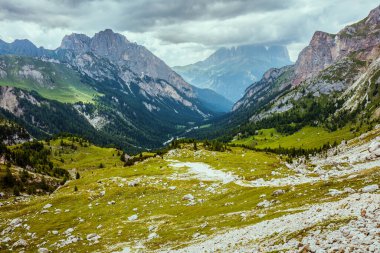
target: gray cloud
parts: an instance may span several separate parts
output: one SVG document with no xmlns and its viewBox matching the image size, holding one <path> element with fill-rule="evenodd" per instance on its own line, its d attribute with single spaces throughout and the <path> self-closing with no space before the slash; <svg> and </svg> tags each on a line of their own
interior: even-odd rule
<svg viewBox="0 0 380 253">
<path fill-rule="evenodd" d="M 254 43 L 275 44 L 283 44 L 287 45 L 294 60 L 299 51 L 308 43 L 314 31 L 319 30 L 335 33 L 348 24 L 365 17 L 371 9 L 379 4 L 373 0 L 321 0 L 317 1 L 307 0 L 289 0 L 285 1 L 271 0 L 139 0 L 132 1 L 112 0 L 85 0 L 81 1 L 73 0 L 12 0 L 0 0 L 0 38 L 7 40 L 12 40 L 16 38 L 28 38 L 37 44 L 50 48 L 57 47 L 65 34 L 73 32 L 79 32 L 91 35 L 100 30 L 107 28 L 111 28 L 126 35 L 129 39 L 144 45 L 171 65 L 186 64 L 204 58 L 214 50 L 223 46 L 231 46 Z"/>
</svg>

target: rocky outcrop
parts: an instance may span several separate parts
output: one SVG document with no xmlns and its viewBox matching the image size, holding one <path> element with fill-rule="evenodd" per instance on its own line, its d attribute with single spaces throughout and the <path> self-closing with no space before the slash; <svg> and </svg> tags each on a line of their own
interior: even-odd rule
<svg viewBox="0 0 380 253">
<path fill-rule="evenodd" d="M 376 73 L 379 67 L 378 60 L 380 53 L 380 5 L 364 19 L 346 27 L 336 34 L 331 34 L 319 31 L 315 32 L 308 46 L 301 51 L 297 61 L 294 65 L 276 69 L 270 69 L 265 73 L 260 81 L 254 83 L 246 89 L 245 95 L 232 107 L 236 115 L 249 114 L 251 121 L 256 121 L 272 115 L 290 110 L 296 106 L 298 101 L 307 95 L 314 97 L 327 96 L 334 94 L 339 94 L 341 100 L 345 101 L 342 109 L 354 110 L 365 99 L 369 102 L 367 94 L 372 94 L 376 80 Z"/>
<path fill-rule="evenodd" d="M 295 65 L 295 78 L 293 81 L 293 85 L 297 86 L 303 81 L 318 74 L 322 70 L 326 68 L 335 62 L 355 52 L 360 60 L 372 60 L 377 58 L 379 54 L 380 34 L 380 6 L 371 11 L 367 18 L 352 25 L 347 26 L 337 34 L 331 34 L 319 31 L 315 32 L 310 43 L 306 48 L 302 50 Z"/>
</svg>

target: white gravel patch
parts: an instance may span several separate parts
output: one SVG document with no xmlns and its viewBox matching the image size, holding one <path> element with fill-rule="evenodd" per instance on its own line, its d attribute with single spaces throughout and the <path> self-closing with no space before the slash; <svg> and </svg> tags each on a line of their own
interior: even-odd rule
<svg viewBox="0 0 380 253">
<path fill-rule="evenodd" d="M 215 169 L 209 165 L 205 163 L 199 162 L 182 162 L 173 160 L 169 160 L 171 163 L 168 165 L 174 168 L 181 168 L 185 167 L 188 168 L 188 175 L 201 181 L 219 181 L 225 183 L 229 183 L 237 180 L 239 178 L 230 173 L 228 173 L 218 170 Z"/>
</svg>

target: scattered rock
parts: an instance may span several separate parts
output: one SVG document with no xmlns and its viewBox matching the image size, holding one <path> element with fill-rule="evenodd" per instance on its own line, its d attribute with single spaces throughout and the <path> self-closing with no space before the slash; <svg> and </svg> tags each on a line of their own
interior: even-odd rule
<svg viewBox="0 0 380 253">
<path fill-rule="evenodd" d="M 337 196 L 342 194 L 343 192 L 336 189 L 329 189 L 328 195 L 333 196 Z"/>
<path fill-rule="evenodd" d="M 285 190 L 281 189 L 277 189 L 279 190 L 275 190 L 272 194 L 272 196 L 277 196 L 285 194 Z"/>
<path fill-rule="evenodd" d="M 128 184 L 129 187 L 134 187 L 138 186 L 139 182 L 138 180 L 135 180 L 128 182 Z"/>
<path fill-rule="evenodd" d="M 175 190 L 176 188 L 176 186 L 172 186 L 168 187 L 170 190 Z"/>
<path fill-rule="evenodd" d="M 13 227 L 18 227 L 22 225 L 22 219 L 20 218 L 16 218 L 12 220 L 11 221 L 9 225 Z"/>
<path fill-rule="evenodd" d="M 365 193 L 368 193 L 376 191 L 379 189 L 379 186 L 376 184 L 372 185 L 369 185 L 362 188 L 361 191 Z"/>
<path fill-rule="evenodd" d="M 52 233 L 54 235 L 58 235 L 59 233 L 57 230 L 53 230 Z"/>
<path fill-rule="evenodd" d="M 192 236 L 193 238 L 197 238 L 200 237 L 201 234 L 197 232 L 198 233 L 193 234 Z"/>
<path fill-rule="evenodd" d="M 190 200 L 188 201 L 194 200 L 194 196 L 191 194 L 185 194 L 187 195 L 183 196 L 182 200 Z"/>
<path fill-rule="evenodd" d="M 257 204 L 257 207 L 264 208 L 270 207 L 272 204 L 270 201 L 266 200 L 263 201 Z"/>
<path fill-rule="evenodd" d="M 353 189 L 349 187 L 345 187 L 347 188 L 344 188 L 344 192 L 347 193 L 353 193 L 357 192 Z"/>
<path fill-rule="evenodd" d="M 28 246 L 28 242 L 27 241 L 23 239 L 19 239 L 19 240 L 15 242 L 12 246 L 14 248 L 22 247 L 26 247 Z"/>
<path fill-rule="evenodd" d="M 88 234 L 86 237 L 87 240 L 90 241 L 94 242 L 98 242 L 101 237 L 102 236 L 100 236 L 95 233 L 90 233 L 92 234 Z"/>
<path fill-rule="evenodd" d="M 129 217 L 128 218 L 129 221 L 134 221 L 138 219 L 138 215 L 136 214 L 133 215 Z"/>
<path fill-rule="evenodd" d="M 103 197 L 104 195 L 105 197 L 106 192 L 107 191 L 100 191 L 99 195 Z"/>
<path fill-rule="evenodd" d="M 11 241 L 11 238 L 10 237 L 6 237 L 2 239 L 1 242 L 3 243 L 7 243 Z"/>
<path fill-rule="evenodd" d="M 153 232 L 154 233 L 150 233 L 148 236 L 148 240 L 153 240 L 151 239 L 159 238 L 159 235 L 157 233 Z"/>
<path fill-rule="evenodd" d="M 63 233 L 66 235 L 70 235 L 74 230 L 74 228 L 69 228 Z"/>
<path fill-rule="evenodd" d="M 48 209 L 52 207 L 52 204 L 47 204 L 42 208 L 44 209 Z"/>
</svg>

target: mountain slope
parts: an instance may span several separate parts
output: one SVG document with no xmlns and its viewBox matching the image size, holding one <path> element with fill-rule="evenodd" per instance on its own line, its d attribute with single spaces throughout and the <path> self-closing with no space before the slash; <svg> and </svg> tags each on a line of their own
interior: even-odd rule
<svg viewBox="0 0 380 253">
<path fill-rule="evenodd" d="M 286 46 L 271 46 L 267 47 L 260 45 L 246 45 L 230 48 L 221 48 L 214 53 L 205 60 L 185 66 L 174 67 L 174 70 L 190 83 L 201 88 L 209 88 L 224 96 L 228 99 L 235 102 L 243 95 L 245 88 L 260 78 L 266 70 L 272 67 L 279 67 L 291 64 Z"/>
<path fill-rule="evenodd" d="M 334 93 L 342 95 L 342 92 L 350 87 L 363 75 L 377 66 L 376 62 L 380 54 L 380 6 L 370 12 L 369 16 L 363 20 L 355 24 L 346 27 L 336 35 L 319 32 L 315 33 L 309 45 L 300 54 L 296 63 L 292 68 L 290 78 L 274 75 L 278 72 L 284 72 L 287 68 L 269 70 L 260 82 L 252 84 L 248 89 L 244 97 L 233 106 L 235 111 L 248 109 L 257 114 L 259 112 L 248 108 L 252 105 L 256 105 L 258 99 L 262 99 L 269 95 L 258 94 L 257 89 L 262 86 L 269 90 L 269 93 L 275 91 L 275 87 L 270 86 L 271 81 L 276 81 L 279 85 L 279 90 L 283 96 L 279 96 L 271 101 L 271 109 L 264 110 L 266 114 L 283 112 L 292 108 L 291 103 L 287 103 L 291 99 L 296 101 L 311 93 L 313 97 L 317 98 L 323 95 L 332 96 Z M 282 110 L 278 105 L 286 103 L 288 104 Z M 292 90 L 288 94 L 284 94 L 288 89 Z M 266 78 L 271 75 L 270 79 Z"/>
<path fill-rule="evenodd" d="M 232 102 L 221 95 L 210 89 L 204 88 L 205 89 L 194 87 L 193 88 L 193 89 L 196 95 L 206 108 L 207 108 L 212 111 L 217 112 L 223 113 L 228 112 L 232 109 L 233 104 Z"/>
<path fill-rule="evenodd" d="M 129 144 L 151 148 L 159 146 L 172 135 L 180 131 L 178 126 L 189 127 L 195 122 L 201 122 L 215 113 L 212 106 L 203 102 L 208 99 L 198 97 L 192 86 L 187 83 L 161 60 L 155 56 L 145 48 L 129 41 L 122 35 L 107 29 L 96 34 L 92 38 L 81 34 L 73 34 L 65 36 L 60 47 L 54 51 L 35 47 L 30 41 L 16 41 L 12 43 L 0 42 L 0 54 L 8 54 L 0 57 L 0 86 L 16 87 L 37 92 L 47 100 L 57 100 L 56 106 L 60 108 L 69 107 L 77 112 L 79 117 L 96 130 L 93 135 L 98 135 L 96 139 L 105 134 L 115 137 L 105 139 L 107 144 L 116 144 L 125 147 Z M 29 125 L 36 125 L 39 130 L 49 135 L 61 130 L 61 126 L 54 125 L 54 121 L 49 123 L 44 119 L 37 124 L 33 120 L 39 119 L 32 114 L 37 112 L 41 108 L 29 112 L 31 118 L 22 118 L 22 124 Z M 14 98 L 19 102 L 24 98 L 17 93 Z M 75 128 L 74 134 L 81 134 L 80 129 Z M 12 116 L 21 117 L 14 112 Z M 67 101 L 72 105 L 64 105 Z M 111 139 L 119 139 L 115 143 Z M 45 124 L 50 127 L 44 129 Z M 84 129 L 91 129 L 87 125 Z"/>
<path fill-rule="evenodd" d="M 284 134 L 292 134 L 306 125 L 326 127 L 330 132 L 351 123 L 353 129 L 361 129 L 363 125 L 370 127 L 374 125 L 379 119 L 380 102 L 378 97 L 380 42 L 380 6 L 370 12 L 367 18 L 348 26 L 335 35 L 316 31 L 309 45 L 300 54 L 296 63 L 290 66 L 269 69 L 260 81 L 254 83 L 248 87 L 244 96 L 234 105 L 232 113 L 209 123 L 211 125 L 209 129 L 201 129 L 190 134 L 201 137 L 210 136 L 217 137 L 227 133 L 229 139 L 238 134 L 245 136 L 253 135 L 262 128 L 274 128 Z"/>
</svg>

